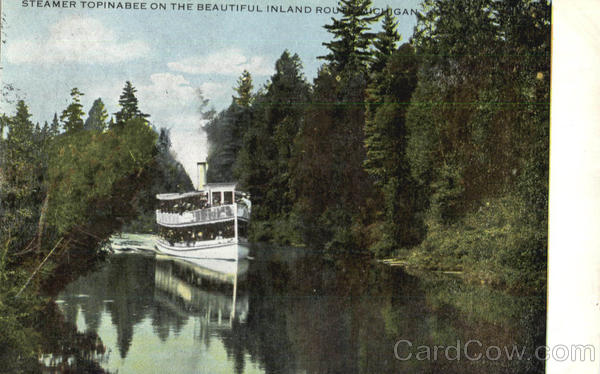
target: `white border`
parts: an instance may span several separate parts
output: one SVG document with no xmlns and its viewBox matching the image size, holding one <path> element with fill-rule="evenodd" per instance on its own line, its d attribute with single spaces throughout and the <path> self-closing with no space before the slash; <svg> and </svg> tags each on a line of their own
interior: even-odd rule
<svg viewBox="0 0 600 374">
<path fill-rule="evenodd" d="M 600 373 L 600 309 L 599 305 L 600 281 L 600 200 L 600 2 L 596 0 L 558 0 L 553 2 L 553 33 L 551 131 L 550 206 L 548 328 L 547 343 L 550 350 L 560 346 L 591 345 L 595 347 L 595 359 L 578 360 L 573 356 L 564 360 L 551 356 L 547 364 L 547 373 Z"/>
</svg>

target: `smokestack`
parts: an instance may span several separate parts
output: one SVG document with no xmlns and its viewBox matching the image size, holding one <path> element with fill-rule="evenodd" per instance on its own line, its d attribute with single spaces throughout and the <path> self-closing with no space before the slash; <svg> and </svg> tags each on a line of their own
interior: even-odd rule
<svg viewBox="0 0 600 374">
<path fill-rule="evenodd" d="M 197 190 L 203 190 L 206 183 L 207 183 L 206 177 L 207 170 L 207 166 L 208 166 L 206 162 L 197 162 L 198 178 Z"/>
</svg>

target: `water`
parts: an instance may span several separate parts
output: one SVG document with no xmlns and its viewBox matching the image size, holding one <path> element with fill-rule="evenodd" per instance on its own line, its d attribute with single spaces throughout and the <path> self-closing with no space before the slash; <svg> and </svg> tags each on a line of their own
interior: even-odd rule
<svg viewBox="0 0 600 374">
<path fill-rule="evenodd" d="M 310 251 L 263 247 L 250 249 L 253 260 L 236 263 L 201 262 L 194 264 L 162 256 L 127 254 L 113 256 L 100 269 L 68 285 L 58 297 L 57 302 L 67 321 L 73 322 L 81 332 L 96 332 L 106 348 L 106 353 L 98 358 L 100 366 L 111 372 L 128 373 L 515 373 L 543 372 L 543 363 L 534 356 L 535 348 L 544 343 L 545 317 L 543 298 L 511 296 L 485 288 L 465 285 L 457 276 L 427 273 L 412 274 L 358 257 L 332 259 Z M 520 359 L 506 357 L 514 348 L 525 355 Z"/>
</svg>

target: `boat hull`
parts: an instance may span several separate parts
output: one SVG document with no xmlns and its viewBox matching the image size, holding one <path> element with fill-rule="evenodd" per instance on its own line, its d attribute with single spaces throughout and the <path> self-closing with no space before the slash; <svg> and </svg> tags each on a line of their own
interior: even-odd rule
<svg viewBox="0 0 600 374">
<path fill-rule="evenodd" d="M 239 241 L 230 240 L 226 242 L 211 241 L 211 243 L 204 243 L 200 245 L 172 245 L 160 239 L 156 241 L 156 247 L 159 252 L 173 256 L 190 259 L 213 259 L 235 261 L 246 258 L 249 251 L 247 243 Z"/>
</svg>

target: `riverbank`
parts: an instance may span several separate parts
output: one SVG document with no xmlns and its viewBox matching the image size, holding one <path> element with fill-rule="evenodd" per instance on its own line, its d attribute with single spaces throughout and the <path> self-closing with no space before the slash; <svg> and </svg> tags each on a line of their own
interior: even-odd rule
<svg viewBox="0 0 600 374">
<path fill-rule="evenodd" d="M 428 229 L 426 237 L 418 246 L 397 251 L 395 256 L 381 261 L 392 266 L 401 266 L 407 268 L 460 274 L 467 282 L 488 285 L 495 288 L 519 294 L 535 294 L 546 288 L 546 259 L 547 239 L 545 222 L 539 223 L 518 199 L 500 198 L 487 200 L 479 209 L 453 224 L 443 224 L 433 219 L 427 219 L 426 224 Z"/>
</svg>

